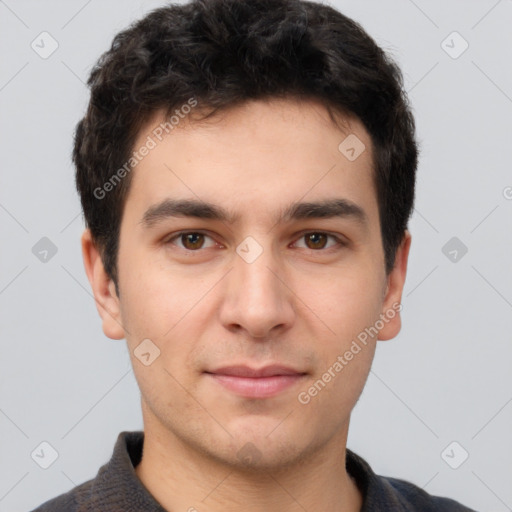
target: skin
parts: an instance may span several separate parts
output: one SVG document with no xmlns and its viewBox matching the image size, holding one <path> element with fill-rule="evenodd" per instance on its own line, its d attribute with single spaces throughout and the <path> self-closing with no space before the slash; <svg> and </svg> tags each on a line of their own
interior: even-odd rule
<svg viewBox="0 0 512 512">
<path fill-rule="evenodd" d="M 83 258 L 106 336 L 113 339 L 126 338 L 140 391 L 145 435 L 144 454 L 135 472 L 154 497 L 168 510 L 222 511 L 242 509 L 252 512 L 321 510 L 328 511 L 360 511 L 362 495 L 344 467 L 350 415 L 368 377 L 377 341 L 391 339 L 401 330 L 399 311 L 308 404 L 300 404 L 297 394 L 309 388 L 349 349 L 353 340 L 401 300 L 411 239 L 406 230 L 392 272 L 386 276 L 377 200 L 372 177 L 371 139 L 358 119 L 343 118 L 343 130 L 333 124 L 326 111 L 317 101 L 272 100 L 248 102 L 217 115 L 209 122 L 182 120 L 134 169 L 121 224 L 118 264 L 119 298 L 87 229 L 82 236 Z M 285 364 L 308 374 L 297 384 L 270 398 L 250 399 L 235 394 L 214 381 L 203 371 L 230 364 L 244 364 L 258 368 L 273 363 Z M 202 200 L 218 204 L 240 216 L 236 223 L 184 217 L 168 218 L 148 228 L 140 222 L 147 209 L 168 197 Z M 349 218 L 312 218 L 276 224 L 277 215 L 292 202 L 344 198 L 362 207 L 369 218 L 366 227 Z M 337 148 L 350 132 L 364 142 L 366 150 L 352 163 Z M 264 251 L 250 264 L 236 253 L 236 248 L 248 235 L 254 238 Z M 143 339 L 151 339 L 161 354 L 147 367 L 133 353 Z M 163 118 L 159 111 L 140 132 L 135 147 L 140 147 Z M 334 239 L 321 237 L 316 243 L 308 242 L 307 232 L 333 234 L 347 243 L 339 247 Z M 181 230 L 202 230 L 199 239 L 170 238 Z M 236 456 L 245 444 L 252 443 L 252 462 Z"/>
</svg>

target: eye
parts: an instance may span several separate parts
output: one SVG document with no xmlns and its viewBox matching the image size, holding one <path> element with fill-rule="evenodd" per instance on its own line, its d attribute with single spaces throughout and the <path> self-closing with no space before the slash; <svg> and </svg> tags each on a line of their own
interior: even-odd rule
<svg viewBox="0 0 512 512">
<path fill-rule="evenodd" d="M 199 231 L 187 231 L 185 232 L 180 232 L 167 239 L 164 243 L 178 246 L 185 251 L 194 252 L 215 246 L 216 242 L 208 235 Z M 346 246 L 345 242 L 337 236 L 328 233 L 315 231 L 302 234 L 299 240 L 304 240 L 305 244 L 304 248 L 316 251 L 326 250 Z M 204 245 L 207 238 L 211 241 L 209 245 Z M 327 245 L 330 238 L 334 242 L 329 246 Z M 294 242 L 296 247 L 299 242 Z"/>
<path fill-rule="evenodd" d="M 204 245 L 205 238 L 209 238 L 213 243 L 209 247 L 216 245 L 212 238 L 205 234 L 200 232 L 190 231 L 188 232 L 181 232 L 166 240 L 166 243 L 177 245 L 184 250 L 195 251 L 199 249 L 206 248 Z M 176 244 L 174 243 L 175 239 L 182 243 L 182 245 Z"/>
<path fill-rule="evenodd" d="M 313 250 L 319 250 L 326 249 L 327 241 L 330 238 L 336 242 L 327 249 L 337 246 L 345 246 L 346 244 L 339 238 L 333 235 L 327 233 L 321 232 L 309 232 L 301 235 L 301 238 L 298 240 L 305 240 L 306 248 Z"/>
</svg>

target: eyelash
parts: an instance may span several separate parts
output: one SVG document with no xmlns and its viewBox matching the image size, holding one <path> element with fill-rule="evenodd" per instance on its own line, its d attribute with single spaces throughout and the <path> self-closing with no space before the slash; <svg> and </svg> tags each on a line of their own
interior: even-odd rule
<svg viewBox="0 0 512 512">
<path fill-rule="evenodd" d="M 331 233 L 320 231 L 305 231 L 307 232 L 302 232 L 297 240 L 304 238 L 307 235 L 313 234 L 317 234 L 326 235 L 336 241 L 336 245 L 331 247 L 318 249 L 305 249 L 311 252 L 331 252 L 334 250 L 338 250 L 348 245 L 345 241 Z M 189 234 L 200 234 L 210 238 L 213 240 L 213 237 L 204 232 L 199 230 L 200 231 L 182 231 L 172 235 L 172 237 L 165 239 L 164 244 L 167 245 L 174 245 L 173 241 L 180 238 L 181 236 Z M 183 247 L 177 247 L 181 250 L 191 254 L 200 252 L 202 248 L 195 250 L 188 249 Z"/>
</svg>

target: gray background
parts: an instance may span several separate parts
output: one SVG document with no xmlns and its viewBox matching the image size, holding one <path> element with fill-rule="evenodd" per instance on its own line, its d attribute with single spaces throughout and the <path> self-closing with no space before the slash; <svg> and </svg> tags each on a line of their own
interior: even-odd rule
<svg viewBox="0 0 512 512">
<path fill-rule="evenodd" d="M 362 398 L 354 410 L 348 446 L 367 459 L 377 473 L 408 479 L 431 493 L 450 496 L 480 511 L 512 511 L 512 271 L 512 176 L 510 160 L 512 105 L 512 1 L 425 0 L 339 1 L 331 3 L 359 22 L 401 65 L 417 122 L 421 149 L 416 207 L 410 226 L 413 237 L 408 274 L 403 299 L 403 329 L 396 339 L 379 343 L 375 363 Z M 1 161 L 0 216 L 1 227 L 0 278 L 1 351 L 0 368 L 0 436 L 1 442 L 0 511 L 26 511 L 94 476 L 110 456 L 119 431 L 142 429 L 138 388 L 129 364 L 125 343 L 104 338 L 82 263 L 79 241 L 83 226 L 70 158 L 73 128 L 85 110 L 88 94 L 84 84 L 93 63 L 110 44 L 115 33 L 163 2 L 151 1 L 55 1 L 0 0 L 0 149 Z M 46 440 L 58 453 L 58 459 L 44 470 L 30 456 Z M 45 60 L 30 47 L 33 40 L 41 47 L 42 31 L 48 31 L 60 46 Z M 37 242 L 47 236 L 58 250 L 41 261 Z M 470 47 L 459 56 L 466 40 Z M 469 250 L 463 256 L 461 243 Z"/>
</svg>

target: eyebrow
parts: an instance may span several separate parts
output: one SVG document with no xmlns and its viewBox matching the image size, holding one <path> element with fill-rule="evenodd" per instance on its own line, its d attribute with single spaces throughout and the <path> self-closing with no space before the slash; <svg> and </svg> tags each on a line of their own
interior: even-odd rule
<svg viewBox="0 0 512 512">
<path fill-rule="evenodd" d="M 240 215 L 227 210 L 220 206 L 205 201 L 190 199 L 178 199 L 168 198 L 148 208 L 140 221 L 144 227 L 149 228 L 169 218 L 178 217 L 189 217 L 219 221 L 232 224 L 239 220 Z M 292 220 L 298 220 L 320 218 L 349 218 L 364 227 L 368 226 L 368 216 L 363 208 L 349 200 L 340 198 L 310 202 L 297 202 L 290 205 L 278 215 L 277 223 L 288 222 Z"/>
</svg>

